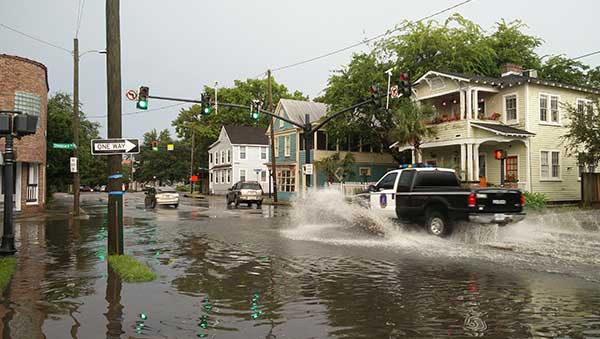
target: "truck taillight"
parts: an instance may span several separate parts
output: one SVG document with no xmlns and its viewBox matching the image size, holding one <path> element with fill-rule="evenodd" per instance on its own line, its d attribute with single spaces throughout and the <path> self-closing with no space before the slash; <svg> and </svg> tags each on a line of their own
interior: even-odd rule
<svg viewBox="0 0 600 339">
<path fill-rule="evenodd" d="M 521 193 L 520 198 L 520 204 L 521 206 L 525 206 L 525 197 L 523 193 Z"/>
<path fill-rule="evenodd" d="M 468 202 L 468 207 L 470 207 L 474 208 L 476 205 L 476 194 L 474 193 L 470 193 L 472 194 L 469 194 L 467 202 Z"/>
</svg>

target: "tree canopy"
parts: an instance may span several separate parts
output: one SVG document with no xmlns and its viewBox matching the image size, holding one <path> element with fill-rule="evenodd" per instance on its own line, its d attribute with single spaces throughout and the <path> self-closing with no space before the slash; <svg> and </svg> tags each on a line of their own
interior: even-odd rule
<svg viewBox="0 0 600 339">
<path fill-rule="evenodd" d="M 155 129 L 144 133 L 142 146 L 139 154 L 136 158 L 135 167 L 134 180 L 144 182 L 152 181 L 156 179 L 161 184 L 172 184 L 176 182 L 188 180 L 190 172 L 190 151 L 191 145 L 185 141 L 181 140 L 173 140 L 168 130 L 163 128 L 160 132 Z M 159 146 L 155 149 L 152 148 L 152 141 L 157 141 Z M 168 150 L 168 144 L 173 144 L 173 150 Z"/>
</svg>

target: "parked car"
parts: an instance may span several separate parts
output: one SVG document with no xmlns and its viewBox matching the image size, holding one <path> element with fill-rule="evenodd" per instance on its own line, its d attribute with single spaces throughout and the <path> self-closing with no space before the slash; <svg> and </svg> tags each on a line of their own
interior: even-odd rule
<svg viewBox="0 0 600 339">
<path fill-rule="evenodd" d="M 462 187 L 460 182 L 454 170 L 441 168 L 409 168 L 387 172 L 375 185 L 369 187 L 367 196 L 369 207 L 389 216 L 394 215 L 401 219 L 420 221 L 430 233 L 437 236 L 448 236 L 452 231 L 453 222 L 461 220 L 482 224 L 497 224 L 501 226 L 522 220 L 526 217 L 523 212 L 524 202 L 524 197 L 521 191 L 517 189 L 493 188 L 476 188 Z"/>
<path fill-rule="evenodd" d="M 91 186 L 87 185 L 80 185 L 80 192 L 93 192 L 94 190 Z"/>
<path fill-rule="evenodd" d="M 227 206 L 233 203 L 237 209 L 240 203 L 246 203 L 250 208 L 254 204 L 256 204 L 257 208 L 261 208 L 263 200 L 263 193 L 262 188 L 258 182 L 254 181 L 240 181 L 227 190 L 226 199 Z"/>
<path fill-rule="evenodd" d="M 170 187 L 157 187 L 155 197 L 156 205 L 168 205 L 177 208 L 179 204 L 179 194 L 174 188 Z"/>
</svg>

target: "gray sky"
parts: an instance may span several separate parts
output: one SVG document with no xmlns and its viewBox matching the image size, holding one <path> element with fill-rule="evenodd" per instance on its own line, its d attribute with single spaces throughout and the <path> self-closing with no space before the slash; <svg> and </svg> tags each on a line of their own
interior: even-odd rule
<svg viewBox="0 0 600 339">
<path fill-rule="evenodd" d="M 122 90 L 134 89 L 143 84 L 149 86 L 151 95 L 198 97 L 203 85 L 218 81 L 221 86 L 232 86 L 233 80 L 253 77 L 269 68 L 274 68 L 323 54 L 384 32 L 404 19 L 415 20 L 461 1 L 459 0 L 391 1 L 377 0 L 364 1 L 268 0 L 256 1 L 124 0 L 121 7 Z M 499 19 L 521 19 L 530 26 L 527 32 L 545 39 L 539 54 L 564 54 L 574 57 L 600 49 L 597 20 L 600 2 L 592 0 L 563 1 L 521 0 L 475 0 L 451 12 L 436 17 L 441 21 L 454 11 L 490 30 Z M 39 38 L 72 50 L 79 0 L 0 0 L 0 22 Z M 51 94 L 57 91 L 72 92 L 72 58 L 67 52 L 44 45 L 0 27 L 0 52 L 30 58 L 44 63 L 48 68 Z M 317 61 L 275 73 L 275 78 L 292 90 L 299 90 L 313 98 L 324 88 L 331 71 L 349 62 L 351 54 L 362 49 L 356 48 Z M 80 60 L 80 99 L 88 116 L 106 115 L 106 74 L 103 54 L 89 53 Z M 79 35 L 81 52 L 93 49 L 103 49 L 105 45 L 105 0 L 86 0 Z M 123 136 L 138 137 L 151 128 L 172 128 L 171 123 L 182 106 L 123 117 Z M 135 112 L 135 104 L 123 98 L 123 113 Z M 593 66 L 600 65 L 600 54 L 581 60 Z M 173 103 L 150 100 L 150 109 L 166 106 Z M 106 118 L 93 119 L 103 124 L 101 132 L 105 136 Z"/>
</svg>

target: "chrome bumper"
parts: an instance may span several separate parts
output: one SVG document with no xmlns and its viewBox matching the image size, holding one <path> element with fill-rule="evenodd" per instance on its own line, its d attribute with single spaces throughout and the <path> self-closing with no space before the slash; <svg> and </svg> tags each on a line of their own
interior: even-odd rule
<svg viewBox="0 0 600 339">
<path fill-rule="evenodd" d="M 481 214 L 473 213 L 469 215 L 469 221 L 471 222 L 483 224 L 502 224 L 513 223 L 521 221 L 525 218 L 526 213 L 493 213 Z"/>
<path fill-rule="evenodd" d="M 179 203 L 179 198 L 167 198 L 165 199 L 156 199 L 156 203 L 160 205 L 177 204 Z"/>
<path fill-rule="evenodd" d="M 262 202 L 263 198 L 262 196 L 257 196 L 259 195 L 253 196 L 247 195 L 249 196 L 241 196 L 239 197 L 239 201 L 255 201 Z"/>
</svg>

